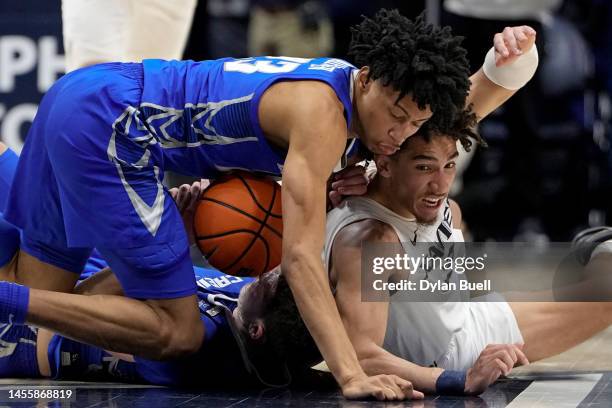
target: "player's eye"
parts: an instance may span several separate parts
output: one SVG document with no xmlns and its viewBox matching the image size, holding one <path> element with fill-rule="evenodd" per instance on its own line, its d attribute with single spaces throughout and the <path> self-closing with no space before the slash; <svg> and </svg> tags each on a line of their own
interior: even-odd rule
<svg viewBox="0 0 612 408">
<path fill-rule="evenodd" d="M 444 167 L 451 169 L 456 167 L 456 163 L 455 162 L 451 162 L 449 163 Z"/>
</svg>

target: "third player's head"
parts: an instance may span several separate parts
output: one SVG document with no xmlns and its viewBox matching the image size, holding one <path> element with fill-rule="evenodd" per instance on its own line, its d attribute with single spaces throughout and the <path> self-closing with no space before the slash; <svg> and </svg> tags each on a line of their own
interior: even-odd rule
<svg viewBox="0 0 612 408">
<path fill-rule="evenodd" d="M 300 372 L 323 360 L 316 345 L 302 319 L 286 279 L 280 274 L 280 267 L 275 270 L 262 274 L 258 280 L 246 286 L 241 290 L 237 307 L 234 311 L 235 321 L 243 339 L 250 358 L 258 370 L 273 370 L 280 371 L 279 366 L 286 365 L 290 372 Z"/>
<path fill-rule="evenodd" d="M 456 174 L 456 161 L 458 157 L 457 140 L 469 151 L 474 139 L 479 145 L 485 142 L 472 130 L 475 123 L 475 116 L 468 112 L 460 113 L 454 126 L 444 133 L 429 126 L 424 126 L 411 138 L 405 142 L 397 153 L 391 156 L 376 155 L 377 175 L 372 184 L 370 193 L 386 206 L 400 215 L 414 217 L 421 223 L 431 223 L 435 220 L 441 207 L 448 195 Z"/>
<path fill-rule="evenodd" d="M 359 69 L 354 88 L 354 120 L 351 128 L 362 140 L 369 150 L 377 154 L 393 154 L 406 138 L 413 134 L 429 119 L 441 128 L 449 126 L 458 110 L 463 108 L 469 87 L 469 67 L 465 51 L 460 45 L 461 39 L 452 35 L 449 27 L 439 28 L 425 23 L 422 16 L 413 21 L 402 16 L 395 10 L 390 11 L 383 9 L 372 18 L 367 18 L 351 30 L 353 35 L 349 52 Z"/>
</svg>

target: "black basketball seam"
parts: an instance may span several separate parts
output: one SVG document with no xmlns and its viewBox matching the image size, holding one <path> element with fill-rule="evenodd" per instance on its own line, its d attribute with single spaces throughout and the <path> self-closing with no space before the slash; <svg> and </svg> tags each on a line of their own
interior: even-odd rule
<svg viewBox="0 0 612 408">
<path fill-rule="evenodd" d="M 251 219 L 261 223 L 261 220 L 246 212 L 232 205 L 216 199 L 208 197 L 202 197 L 200 201 L 209 201 L 223 206 L 238 212 L 246 216 Z M 280 238 L 282 239 L 282 234 L 274 228 L 268 225 L 264 226 L 269 229 Z"/>
<path fill-rule="evenodd" d="M 251 195 L 253 200 L 258 206 L 266 214 L 263 220 L 261 221 L 260 226 L 256 234 L 251 241 L 243 251 L 235 260 L 232 264 L 227 267 L 228 269 L 231 268 L 239 262 L 250 250 L 258 238 L 261 238 L 264 243 L 267 242 L 261 236 L 261 232 L 266 226 L 267 219 L 269 218 L 270 212 L 274 205 L 276 194 L 276 189 L 274 189 L 273 195 L 267 211 L 257 202 L 257 199 L 250 190 L 250 188 L 242 176 L 238 175 L 238 177 L 249 191 Z M 267 270 L 269 261 L 268 251 L 269 253 L 269 248 L 266 244 L 266 262 L 264 265 L 265 270 Z"/>
<path fill-rule="evenodd" d="M 235 233 L 244 232 L 253 234 L 257 234 L 252 230 L 248 229 L 236 229 L 228 231 L 222 233 L 205 235 L 203 236 L 196 236 L 197 241 L 198 240 L 211 239 L 221 237 Z"/>
<path fill-rule="evenodd" d="M 223 233 L 218 234 L 214 234 L 203 236 L 196 236 L 197 241 L 222 237 L 230 234 L 237 233 L 246 233 L 251 234 L 255 236 L 251 242 L 247 247 L 248 248 L 230 264 L 219 269 L 223 270 L 228 269 L 232 267 L 246 254 L 253 244 L 254 240 L 261 236 L 257 233 L 249 229 L 236 229 L 231 231 L 227 231 Z M 218 247 L 218 245 L 211 253 L 215 252 Z M 262 239 L 263 242 L 267 245 L 266 241 Z"/>
<path fill-rule="evenodd" d="M 260 204 L 248 183 L 241 174 L 237 173 L 236 176 L 244 185 L 255 203 L 259 208 L 261 210 L 276 218 L 280 218 L 283 216 L 276 215 L 271 213 L 271 208 L 267 210 Z M 274 194 L 275 196 L 277 190 L 278 184 L 274 182 Z"/>
</svg>

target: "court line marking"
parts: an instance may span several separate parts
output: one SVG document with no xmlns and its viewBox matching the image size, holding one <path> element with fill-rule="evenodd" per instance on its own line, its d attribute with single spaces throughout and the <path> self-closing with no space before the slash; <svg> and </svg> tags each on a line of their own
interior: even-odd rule
<svg viewBox="0 0 612 408">
<path fill-rule="evenodd" d="M 553 377 L 533 381 L 530 385 L 507 405 L 506 408 L 575 408 L 582 402 L 600 380 L 604 374 L 577 374 L 570 376 L 564 376 L 558 380 Z"/>
</svg>

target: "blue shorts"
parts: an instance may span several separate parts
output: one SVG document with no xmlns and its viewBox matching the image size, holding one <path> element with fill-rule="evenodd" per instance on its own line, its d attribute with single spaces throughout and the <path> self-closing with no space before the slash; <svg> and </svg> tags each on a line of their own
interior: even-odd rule
<svg viewBox="0 0 612 408">
<path fill-rule="evenodd" d="M 111 63 L 80 69 L 62 77 L 43 98 L 21 154 L 15 178 L 8 200 L 4 218 L 23 230 L 22 249 L 40 260 L 76 273 L 81 273 L 92 248 L 100 250 L 121 283 L 127 296 L 147 299 L 176 298 L 195 294 L 196 288 L 186 235 L 180 215 L 173 200 L 163 186 L 163 155 L 158 145 L 142 142 L 149 129 L 140 120 L 136 109 L 139 105 L 143 86 L 142 64 Z"/>
</svg>

